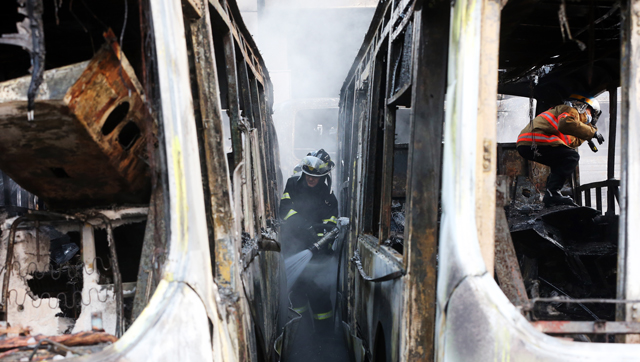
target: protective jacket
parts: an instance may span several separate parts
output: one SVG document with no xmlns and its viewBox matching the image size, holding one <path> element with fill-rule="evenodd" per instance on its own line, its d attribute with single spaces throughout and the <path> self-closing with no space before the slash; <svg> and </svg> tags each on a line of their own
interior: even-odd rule
<svg viewBox="0 0 640 362">
<path fill-rule="evenodd" d="M 535 141 L 538 145 L 559 146 L 564 146 L 572 148 L 577 148 L 586 140 L 593 138 L 596 128 L 588 124 L 586 114 L 579 114 L 575 108 L 567 105 L 558 105 L 540 114 L 520 132 L 517 141 L 517 146 L 530 145 Z"/>
<path fill-rule="evenodd" d="M 279 213 L 284 222 L 282 231 L 284 239 L 296 239 L 296 245 L 288 245 L 296 252 L 311 247 L 318 238 L 323 236 L 325 231 L 330 231 L 337 225 L 338 207 L 337 199 L 323 179 L 313 188 L 309 187 L 305 181 L 304 174 L 291 176 L 287 182 L 280 204 Z M 312 226 L 313 233 L 308 230 Z"/>
</svg>

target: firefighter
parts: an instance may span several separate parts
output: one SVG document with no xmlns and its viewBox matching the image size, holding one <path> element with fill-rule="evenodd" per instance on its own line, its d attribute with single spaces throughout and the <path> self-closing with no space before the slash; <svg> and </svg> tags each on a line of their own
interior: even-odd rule
<svg viewBox="0 0 640 362">
<path fill-rule="evenodd" d="M 598 133 L 595 124 L 601 113 L 600 105 L 594 97 L 578 94 L 572 94 L 565 102 L 540 114 L 521 131 L 517 140 L 517 150 L 523 158 L 549 166 L 552 171 L 547 179 L 543 201 L 546 207 L 557 205 L 575 205 L 570 197 L 562 195 L 560 191 L 566 180 L 575 170 L 578 164 L 580 157 L 576 149 L 586 140 L 596 139 L 601 145 L 604 140 L 603 136 Z"/>
<path fill-rule="evenodd" d="M 283 223 L 281 228 L 282 252 L 286 258 L 309 248 L 325 234 L 335 228 L 337 224 L 338 208 L 337 200 L 330 187 L 331 183 L 330 173 L 334 165 L 326 151 L 321 149 L 307 155 L 300 163 L 301 171 L 288 179 L 281 201 L 279 210 Z M 295 311 L 303 315 L 310 311 L 313 318 L 313 324 L 317 332 L 323 333 L 333 330 L 333 320 L 332 305 L 328 285 L 318 280 L 318 275 L 329 265 L 328 261 L 331 257 L 330 243 L 317 253 L 293 286 L 289 295 L 292 306 Z"/>
</svg>

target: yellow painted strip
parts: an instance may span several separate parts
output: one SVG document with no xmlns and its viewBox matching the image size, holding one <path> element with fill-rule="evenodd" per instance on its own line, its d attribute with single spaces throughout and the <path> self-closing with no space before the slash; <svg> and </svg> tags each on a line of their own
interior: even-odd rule
<svg viewBox="0 0 640 362">
<path fill-rule="evenodd" d="M 163 301 L 171 296 L 170 293 L 174 290 L 169 290 L 170 283 L 165 280 L 161 279 L 148 303 L 136 320 L 138 323 L 133 323 L 123 336 L 113 345 L 113 349 L 119 352 L 125 351 L 136 343 L 149 330 L 147 330 L 151 324 L 154 317 L 161 314 L 166 306 Z"/>
<path fill-rule="evenodd" d="M 175 210 L 177 219 L 179 224 L 178 233 L 178 240 L 180 247 L 181 245 L 182 252 L 186 253 L 188 249 L 188 208 L 186 184 L 184 177 L 184 169 L 182 159 L 183 154 L 179 137 L 175 136 L 172 143 L 173 173 L 176 184 L 176 206 Z"/>
</svg>

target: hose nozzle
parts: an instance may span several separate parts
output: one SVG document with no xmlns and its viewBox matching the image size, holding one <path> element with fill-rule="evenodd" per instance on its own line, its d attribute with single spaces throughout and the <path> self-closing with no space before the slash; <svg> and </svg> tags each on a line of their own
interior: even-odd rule
<svg viewBox="0 0 640 362">
<path fill-rule="evenodd" d="M 312 245 L 308 250 L 314 252 L 318 250 L 325 244 L 330 240 L 331 240 L 337 235 L 339 231 L 339 230 L 338 226 L 327 233 L 317 242 Z"/>
</svg>

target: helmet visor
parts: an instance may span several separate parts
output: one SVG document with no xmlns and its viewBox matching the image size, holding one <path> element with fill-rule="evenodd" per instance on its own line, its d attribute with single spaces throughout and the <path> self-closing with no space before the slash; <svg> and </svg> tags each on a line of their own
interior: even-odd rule
<svg viewBox="0 0 640 362">
<path fill-rule="evenodd" d="M 302 167 L 302 171 L 306 174 L 317 177 L 326 175 L 331 171 L 331 167 L 329 163 L 325 162 L 318 158 L 313 156 L 305 156 L 301 162 Z"/>
</svg>

